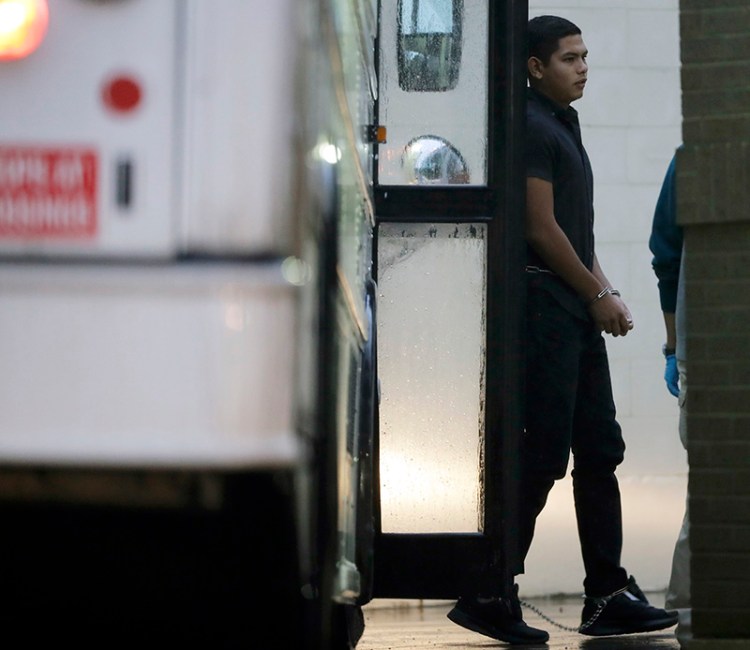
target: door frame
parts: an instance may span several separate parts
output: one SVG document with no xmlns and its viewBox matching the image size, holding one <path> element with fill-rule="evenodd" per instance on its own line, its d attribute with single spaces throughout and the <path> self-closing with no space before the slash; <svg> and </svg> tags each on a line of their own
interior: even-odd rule
<svg viewBox="0 0 750 650">
<path fill-rule="evenodd" d="M 487 230 L 486 358 L 483 505 L 484 531 L 476 533 L 403 534 L 383 533 L 380 523 L 379 441 L 376 428 L 374 482 L 375 520 L 373 597 L 382 598 L 452 599 L 477 588 L 501 596 L 509 594 L 517 561 L 518 448 L 523 424 L 522 327 L 525 304 L 523 215 L 525 207 L 525 178 L 522 147 L 525 124 L 526 61 L 525 44 L 528 7 L 527 0 L 488 0 L 488 170 L 486 186 L 379 186 L 375 172 L 375 203 L 376 225 L 387 222 L 485 222 Z"/>
</svg>

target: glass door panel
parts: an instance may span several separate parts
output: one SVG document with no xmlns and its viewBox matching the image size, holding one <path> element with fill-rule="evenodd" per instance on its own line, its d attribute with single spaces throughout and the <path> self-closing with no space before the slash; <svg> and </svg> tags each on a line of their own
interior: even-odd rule
<svg viewBox="0 0 750 650">
<path fill-rule="evenodd" d="M 379 148 L 379 185 L 431 184 L 436 185 L 470 184 L 485 185 L 487 181 L 488 31 L 488 0 L 397 0 L 383 3 L 381 8 L 380 89 L 379 122 L 387 127 L 387 142 Z"/>
<path fill-rule="evenodd" d="M 386 533 L 481 532 L 481 486 L 484 385 L 486 266 L 486 226 L 482 224 L 382 223 L 378 229 L 378 309 L 380 401 L 380 499 L 382 532 Z"/>
</svg>

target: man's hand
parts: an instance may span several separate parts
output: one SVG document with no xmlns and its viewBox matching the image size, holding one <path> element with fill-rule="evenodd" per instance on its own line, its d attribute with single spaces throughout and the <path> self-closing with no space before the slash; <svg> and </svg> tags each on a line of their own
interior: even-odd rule
<svg viewBox="0 0 750 650">
<path fill-rule="evenodd" d="M 617 296 L 612 294 L 608 294 L 589 305 L 588 309 L 594 321 L 601 331 L 614 336 L 625 336 L 629 331 L 633 329 L 633 319 L 625 303 Z"/>
<path fill-rule="evenodd" d="M 669 354 L 665 356 L 666 362 L 664 377 L 669 392 L 675 397 L 679 397 L 679 374 L 675 354 Z"/>
</svg>

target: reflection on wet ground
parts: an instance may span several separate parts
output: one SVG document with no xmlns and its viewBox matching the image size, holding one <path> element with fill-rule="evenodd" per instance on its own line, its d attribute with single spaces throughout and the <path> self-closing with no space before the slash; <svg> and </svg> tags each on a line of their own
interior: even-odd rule
<svg viewBox="0 0 750 650">
<path fill-rule="evenodd" d="M 375 600 L 364 608 L 366 627 L 362 638 L 357 646 L 357 650 L 450 650 L 478 648 L 509 647 L 503 643 L 466 630 L 452 623 L 445 616 L 454 603 L 441 601 L 413 601 Z M 587 637 L 573 631 L 579 625 L 582 603 L 581 599 L 576 597 L 529 598 L 528 602 L 561 627 L 556 626 L 529 609 L 524 610 L 524 619 L 532 626 L 546 629 L 550 634 L 550 642 L 536 646 L 522 646 L 529 649 L 562 650 L 603 650 L 662 649 L 679 650 L 681 646 L 675 637 L 673 629 L 653 633 L 612 637 Z M 663 606 L 663 594 L 649 594 L 649 600 L 656 606 Z"/>
</svg>

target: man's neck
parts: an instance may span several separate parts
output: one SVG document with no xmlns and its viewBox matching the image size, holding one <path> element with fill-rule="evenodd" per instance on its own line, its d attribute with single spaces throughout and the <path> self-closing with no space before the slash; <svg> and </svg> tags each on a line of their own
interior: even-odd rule
<svg viewBox="0 0 750 650">
<path fill-rule="evenodd" d="M 549 101 L 559 108 L 563 110 L 570 108 L 570 103 L 565 104 L 558 101 L 547 93 L 543 88 L 538 85 L 534 84 L 530 84 L 530 87 L 536 92 L 544 97 Z"/>
</svg>

